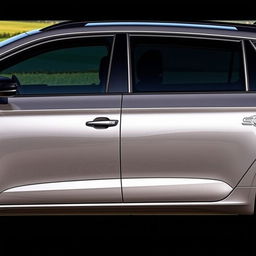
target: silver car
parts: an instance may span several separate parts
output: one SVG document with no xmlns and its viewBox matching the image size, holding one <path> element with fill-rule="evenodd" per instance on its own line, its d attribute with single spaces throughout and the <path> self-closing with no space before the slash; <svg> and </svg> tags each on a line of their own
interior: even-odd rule
<svg viewBox="0 0 256 256">
<path fill-rule="evenodd" d="M 212 23 L 124 22 L 65 22 L 50 27 L 25 33 L 0 43 L 0 214 L 26 213 L 55 214 L 116 213 L 120 214 L 173 213 L 253 214 L 256 192 L 256 28 L 252 26 Z"/>
</svg>

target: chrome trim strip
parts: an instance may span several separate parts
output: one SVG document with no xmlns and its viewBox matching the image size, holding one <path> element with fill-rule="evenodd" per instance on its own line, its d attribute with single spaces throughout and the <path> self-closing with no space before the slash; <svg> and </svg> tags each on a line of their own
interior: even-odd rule
<svg viewBox="0 0 256 256">
<path fill-rule="evenodd" d="M 244 67 L 245 83 L 246 91 L 249 91 L 249 84 L 248 80 L 247 67 L 247 63 L 245 49 L 244 39 L 242 42 L 242 49 L 243 59 Z"/>
<path fill-rule="evenodd" d="M 48 191 L 69 190 L 93 189 L 117 188 L 120 188 L 120 179 L 105 179 L 103 180 L 94 180 L 76 181 L 62 182 L 44 183 L 29 185 L 27 185 L 16 187 L 3 191 L 3 193 L 24 192 Z"/>
<path fill-rule="evenodd" d="M 49 37 L 44 37 L 33 40 L 30 41 L 24 44 L 19 45 L 16 47 L 14 47 L 0 54 L 0 56 L 13 50 L 17 48 L 19 48 L 25 45 L 35 41 L 40 41 L 44 39 L 50 38 L 50 40 L 37 43 L 30 46 L 17 51 L 5 57 L 1 58 L 0 57 L 0 61 L 1 61 L 12 56 L 16 54 L 24 51 L 37 46 L 40 45 L 52 42 L 64 40 L 75 39 L 81 38 L 102 37 L 114 37 L 114 35 L 113 34 L 105 35 L 107 34 L 99 35 L 87 35 L 85 32 L 85 35 L 80 35 L 76 36 L 75 37 L 76 33 L 73 33 L 71 34 L 75 36 L 64 38 L 60 36 L 67 36 L 72 33 L 69 33 L 65 34 L 57 35 L 58 38 L 55 38 L 51 39 L 51 37 L 56 37 L 56 35 L 48 36 Z M 80 34 L 82 33 L 78 33 L 76 34 Z M 60 37 L 62 38 L 59 38 Z"/>
<path fill-rule="evenodd" d="M 32 31 L 25 32 L 11 37 L 5 40 L 0 42 L 0 48 L 13 42 L 15 42 L 20 39 L 34 34 L 41 33 L 39 30 L 30 30 Z"/>
<path fill-rule="evenodd" d="M 93 23 L 89 23 L 85 24 L 86 27 L 99 26 L 158 26 L 177 27 L 181 27 L 198 28 L 217 29 L 232 30 L 236 30 L 238 29 L 234 26 L 216 25 L 198 24 L 184 23 L 180 23 L 160 22 L 97 22 L 91 22 Z"/>
<path fill-rule="evenodd" d="M 123 179 L 123 187 L 143 187 L 162 186 L 177 186 L 182 185 L 180 186 L 187 185 L 195 185 L 208 184 L 208 185 L 212 184 L 216 185 L 217 184 L 221 184 L 226 185 L 231 189 L 232 189 L 230 186 L 223 182 L 217 180 L 207 179 L 186 178 L 134 178 L 136 179 L 131 178 L 129 179 Z"/>
<path fill-rule="evenodd" d="M 208 40 L 221 41 L 239 42 L 241 42 L 241 39 L 232 39 L 220 38 L 206 37 L 199 35 L 200 36 L 180 35 L 175 35 L 169 34 L 171 35 L 165 34 L 160 33 L 156 35 L 157 34 L 152 34 L 149 32 L 146 34 L 142 34 L 141 32 L 139 33 L 132 33 L 131 32 L 130 37 L 163 37 L 180 38 L 198 39 Z M 184 34 L 186 34 L 185 32 Z"/>
<path fill-rule="evenodd" d="M 116 188 L 120 187 L 120 179 L 104 179 L 100 180 L 90 180 L 76 181 L 60 182 L 44 183 L 29 185 L 20 186 L 5 190 L 3 193 L 24 192 L 49 191 L 67 190 L 90 189 Z M 122 184 L 123 188 L 136 187 L 169 186 L 175 186 L 198 185 L 221 185 L 227 189 L 227 190 L 231 191 L 232 189 L 229 185 L 221 181 L 209 179 L 184 178 L 128 178 L 126 179 L 122 179 Z"/>
<path fill-rule="evenodd" d="M 131 93 L 132 92 L 131 79 L 131 61 L 130 56 L 131 58 L 130 49 L 130 40 L 128 32 L 126 35 L 127 41 L 127 60 L 128 64 L 127 62 L 128 70 L 128 93 Z"/>
<path fill-rule="evenodd" d="M 2 93 L 15 92 L 16 92 L 16 89 L 12 89 L 14 90 L 2 90 L 1 89 L 0 94 Z"/>
<path fill-rule="evenodd" d="M 3 208 L 47 208 L 60 207 L 60 208 L 67 207 L 123 207 L 154 206 L 209 206 L 226 205 L 224 206 L 230 205 L 234 206 L 235 205 L 248 205 L 246 204 L 248 203 L 238 199 L 236 200 L 231 201 L 227 201 L 205 202 L 176 202 L 168 203 L 170 202 L 149 203 L 99 203 L 77 204 L 28 204 L 22 205 L 24 204 L 18 205 L 0 205 L 0 209 Z"/>
<path fill-rule="evenodd" d="M 114 35 L 112 43 L 111 52 L 109 63 L 108 72 L 106 87 L 105 92 L 108 93 L 109 87 L 110 74 L 112 69 L 112 64 L 113 54 L 115 46 L 116 35 Z"/>
</svg>

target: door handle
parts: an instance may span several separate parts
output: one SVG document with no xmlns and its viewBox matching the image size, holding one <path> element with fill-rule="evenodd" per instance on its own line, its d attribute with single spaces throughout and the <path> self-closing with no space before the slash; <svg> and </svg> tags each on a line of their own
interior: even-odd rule
<svg viewBox="0 0 256 256">
<path fill-rule="evenodd" d="M 103 117 L 98 117 L 96 118 L 92 121 L 87 121 L 86 124 L 87 126 L 92 127 L 98 129 L 105 129 L 109 127 L 116 126 L 118 124 L 118 120 L 110 120 L 109 118 Z"/>
</svg>

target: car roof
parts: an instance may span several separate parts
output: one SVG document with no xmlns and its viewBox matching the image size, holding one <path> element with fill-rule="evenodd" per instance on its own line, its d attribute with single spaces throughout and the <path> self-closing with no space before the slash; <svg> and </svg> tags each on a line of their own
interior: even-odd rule
<svg viewBox="0 0 256 256">
<path fill-rule="evenodd" d="M 0 43 L 0 59 L 3 56 L 8 55 L 10 51 L 14 51 L 20 47 L 35 43 L 45 39 L 69 37 L 74 35 L 81 36 L 93 34 L 108 35 L 112 35 L 120 33 L 137 34 L 160 34 L 198 37 L 223 38 L 230 40 L 240 40 L 245 39 L 256 40 L 256 26 L 252 25 L 244 25 L 231 23 L 215 22 L 206 21 L 202 22 L 182 22 L 173 21 L 175 22 L 159 21 L 100 21 L 96 22 L 92 21 L 66 21 L 38 30 L 30 32 L 26 32 L 23 36 L 12 39 Z"/>
<path fill-rule="evenodd" d="M 140 27 L 144 26 L 151 27 L 157 27 L 166 28 L 170 27 L 195 28 L 203 28 L 207 29 L 226 30 L 241 31 L 250 32 L 256 32 L 256 26 L 252 25 L 233 23 L 206 21 L 178 21 L 180 22 L 174 21 L 95 21 L 67 21 L 49 26 L 42 29 L 39 31 L 47 31 L 63 29 L 77 28 L 86 27 L 86 28 L 91 27 L 121 27 L 119 26 L 128 27 L 126 26 L 133 27 Z"/>
</svg>

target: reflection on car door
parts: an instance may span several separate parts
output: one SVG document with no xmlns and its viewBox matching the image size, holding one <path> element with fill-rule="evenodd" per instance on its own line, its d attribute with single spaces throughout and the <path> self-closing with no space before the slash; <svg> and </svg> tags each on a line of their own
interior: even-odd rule
<svg viewBox="0 0 256 256">
<path fill-rule="evenodd" d="M 0 131 L 0 185 L 1 189 L 0 202 L 5 204 L 56 203 L 116 202 L 120 202 L 121 195 L 118 154 L 119 150 L 120 108 L 121 96 L 67 96 L 65 97 L 29 97 L 9 99 L 9 104 L 13 109 L 4 110 L 4 105 L 0 105 L 0 120 L 1 124 Z M 86 122 L 95 120 L 98 116 L 119 121 L 116 126 L 100 129 L 86 125 Z"/>
<path fill-rule="evenodd" d="M 255 134 L 250 127 L 243 126 L 242 122 L 243 118 L 254 114 L 252 107 L 254 95 L 245 94 L 244 75 L 241 42 L 233 42 L 195 41 L 191 42 L 192 47 L 188 47 L 190 40 L 180 40 L 178 45 L 176 39 L 138 37 L 131 40 L 131 51 L 132 79 L 134 94 L 124 95 L 122 109 L 121 147 L 123 196 L 125 202 L 198 201 L 216 201 L 225 198 L 238 183 L 255 159 L 256 148 L 255 141 Z M 237 91 L 233 93 L 221 91 L 224 88 L 230 88 Z M 221 92 L 214 94 L 213 88 Z M 188 93 L 189 89 L 196 91 Z M 224 76 L 225 71 L 230 74 Z M 198 93 L 204 89 L 205 93 Z"/>
<path fill-rule="evenodd" d="M 10 75 L 15 74 L 20 83 L 18 87 L 20 95 L 8 99 L 10 104 L 0 104 L 0 204 L 96 203 L 121 202 L 120 162 L 119 155 L 119 143 L 121 95 L 107 95 L 106 92 L 111 51 L 113 38 L 109 37 L 86 37 L 77 39 L 73 38 L 41 43 L 33 48 L 26 50 L 15 58 L 1 62 L 0 75 Z"/>
</svg>

